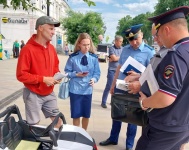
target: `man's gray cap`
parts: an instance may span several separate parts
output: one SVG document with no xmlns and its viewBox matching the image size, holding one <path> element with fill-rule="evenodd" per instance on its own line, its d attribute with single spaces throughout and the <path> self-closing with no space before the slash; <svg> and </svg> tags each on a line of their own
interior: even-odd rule
<svg viewBox="0 0 189 150">
<path fill-rule="evenodd" d="M 37 19 L 35 29 L 36 29 L 36 31 L 40 24 L 41 25 L 47 24 L 54 25 L 55 27 L 59 27 L 60 26 L 60 22 L 58 21 L 56 21 L 52 18 L 48 16 L 43 16 Z"/>
</svg>

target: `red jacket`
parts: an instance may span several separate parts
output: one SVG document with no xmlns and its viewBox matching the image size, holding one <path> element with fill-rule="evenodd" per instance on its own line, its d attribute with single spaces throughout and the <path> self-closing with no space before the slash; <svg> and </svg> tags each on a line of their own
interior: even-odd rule
<svg viewBox="0 0 189 150">
<path fill-rule="evenodd" d="M 16 75 L 18 80 L 24 84 L 29 90 L 40 95 L 46 95 L 50 94 L 53 90 L 54 86 L 48 86 L 44 83 L 43 82 L 43 78 L 44 76 L 48 77 L 52 77 L 57 72 L 59 72 L 59 62 L 56 51 L 54 47 L 54 46 L 49 43 L 47 44 L 47 48 L 44 47 L 36 42 L 35 43 L 35 39 L 36 35 L 34 34 L 29 40 L 25 46 L 24 46 L 20 52 L 20 53 L 17 65 L 17 70 Z"/>
</svg>

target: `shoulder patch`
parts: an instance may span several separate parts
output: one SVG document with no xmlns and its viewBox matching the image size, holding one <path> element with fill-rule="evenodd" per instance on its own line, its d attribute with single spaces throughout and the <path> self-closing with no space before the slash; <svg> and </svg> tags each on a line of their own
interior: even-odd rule
<svg viewBox="0 0 189 150">
<path fill-rule="evenodd" d="M 164 75 L 163 75 L 165 79 L 167 79 L 171 78 L 174 72 L 174 66 L 170 65 L 169 65 L 165 67 L 164 71 Z"/>
<path fill-rule="evenodd" d="M 94 56 L 92 57 L 98 58 L 98 56 L 97 55 L 90 52 L 89 55 Z"/>
<path fill-rule="evenodd" d="M 153 50 L 154 50 L 152 47 L 147 44 L 143 44 L 147 47 L 152 51 Z"/>
<path fill-rule="evenodd" d="M 71 54 L 70 53 L 69 57 L 73 57 L 78 55 L 80 53 L 76 52 Z"/>
</svg>

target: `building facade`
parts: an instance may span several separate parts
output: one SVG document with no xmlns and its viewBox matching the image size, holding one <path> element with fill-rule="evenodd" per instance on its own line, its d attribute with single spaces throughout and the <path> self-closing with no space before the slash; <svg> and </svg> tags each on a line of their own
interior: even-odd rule
<svg viewBox="0 0 189 150">
<path fill-rule="evenodd" d="M 26 11 L 21 8 L 14 11 L 10 4 L 10 0 L 7 0 L 8 4 L 11 7 L 7 8 L 3 8 L 3 5 L 0 5 L 0 34 L 2 34 L 2 44 L 3 50 L 7 50 L 11 55 L 14 41 L 17 40 L 20 42 L 22 39 L 26 43 L 28 40 L 32 35 L 32 34 L 36 33 L 35 27 L 36 19 L 41 16 L 47 15 L 47 7 L 46 0 L 32 0 L 31 3 L 34 7 L 38 9 L 39 10 L 30 10 Z M 59 21 L 66 15 L 66 11 L 70 9 L 69 5 L 63 0 L 53 0 L 50 5 L 49 8 L 49 16 Z M 64 32 L 61 27 L 56 28 L 55 32 L 56 32 L 53 38 L 51 43 L 54 45 L 58 52 L 62 53 L 62 49 L 65 43 L 65 38 Z"/>
</svg>

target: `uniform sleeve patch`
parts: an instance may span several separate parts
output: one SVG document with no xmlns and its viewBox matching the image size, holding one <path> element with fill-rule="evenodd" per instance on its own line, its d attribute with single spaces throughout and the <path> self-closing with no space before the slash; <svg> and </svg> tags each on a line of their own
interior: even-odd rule
<svg viewBox="0 0 189 150">
<path fill-rule="evenodd" d="M 170 65 L 169 65 L 165 67 L 164 74 L 164 78 L 167 79 L 171 78 L 174 72 L 174 66 Z"/>
</svg>

